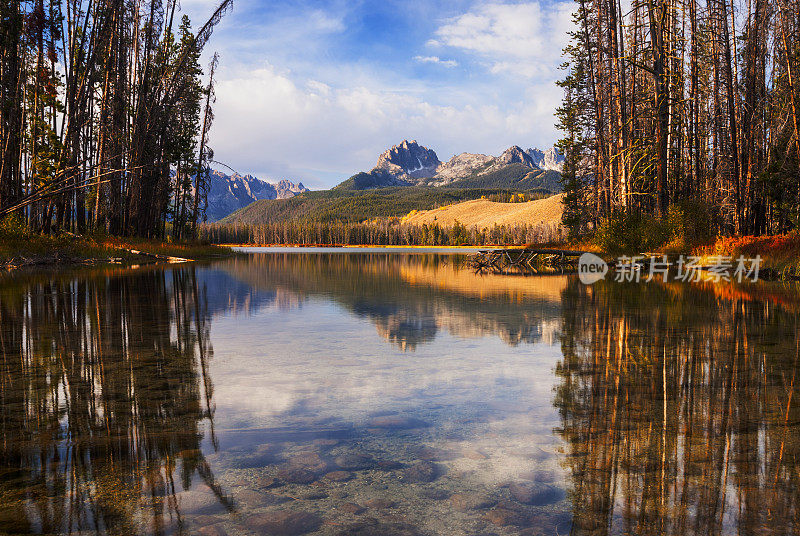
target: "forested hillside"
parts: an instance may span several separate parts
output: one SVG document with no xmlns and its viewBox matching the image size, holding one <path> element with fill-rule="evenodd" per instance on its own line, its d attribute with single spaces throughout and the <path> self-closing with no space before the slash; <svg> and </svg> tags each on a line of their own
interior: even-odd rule
<svg viewBox="0 0 800 536">
<path fill-rule="evenodd" d="M 560 182 L 561 175 L 557 171 L 547 170 L 532 170 L 528 167 L 521 164 L 511 164 L 503 168 L 480 175 L 475 174 L 453 182 L 443 187 L 458 188 L 474 188 L 526 190 L 554 194 L 560 192 L 562 188 Z"/>
<path fill-rule="evenodd" d="M 567 211 L 565 221 L 576 234 L 617 222 L 616 228 L 646 223 L 651 215 L 705 227 L 704 233 L 745 234 L 780 233 L 797 229 L 800 222 L 800 80 L 800 0 L 753 0 L 748 2 L 653 0 L 634 2 L 629 10 L 613 0 L 575 1 L 575 29 L 568 49 L 563 103 L 558 113 L 559 125 L 565 135 L 558 145 L 563 152 Z"/>
<path fill-rule="evenodd" d="M 231 5 L 233 0 L 221 1 L 195 33 L 188 18 L 180 13 L 179 2 L 169 0 L 109 1 L 63 0 L 1 0 L 0 7 L 0 219 L 11 216 L 21 225 L 36 232 L 51 233 L 64 230 L 82 233 L 93 231 L 163 238 L 169 218 L 176 239 L 192 234 L 202 206 L 210 152 L 207 138 L 212 119 L 214 59 L 204 75 L 198 59 L 217 22 Z M 193 188 L 191 178 L 197 174 L 200 188 Z"/>
<path fill-rule="evenodd" d="M 223 219 L 220 223 L 267 224 L 281 222 L 360 222 L 377 218 L 398 217 L 404 216 L 413 210 L 426 210 L 440 206 L 497 194 L 502 191 L 478 188 L 469 189 L 418 187 L 406 186 L 357 191 L 336 189 L 325 191 L 307 192 L 289 199 L 265 200 L 257 201 Z"/>
</svg>

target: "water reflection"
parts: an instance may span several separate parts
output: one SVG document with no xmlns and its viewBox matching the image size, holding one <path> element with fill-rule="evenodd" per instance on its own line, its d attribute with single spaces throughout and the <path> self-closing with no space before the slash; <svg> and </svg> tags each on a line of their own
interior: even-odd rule
<svg viewBox="0 0 800 536">
<path fill-rule="evenodd" d="M 305 300 L 320 297 L 333 300 L 357 316 L 369 319 L 383 338 L 404 350 L 414 350 L 420 345 L 432 342 L 441 330 L 460 337 L 498 336 L 509 345 L 542 341 L 552 343 L 557 340 L 560 309 L 560 294 L 567 281 L 567 276 L 550 276 L 538 278 L 488 277 L 476 274 L 465 265 L 465 257 L 456 255 L 327 254 L 311 255 L 283 254 L 257 254 L 220 264 L 218 269 L 231 276 L 237 283 L 219 288 L 231 288 L 243 282 L 242 291 L 219 298 L 221 309 L 253 313 L 263 306 L 277 304 L 283 307 L 299 307 Z"/>
<path fill-rule="evenodd" d="M 563 359 L 556 370 L 560 378 L 555 400 L 563 418 L 560 433 L 569 444 L 565 461 L 572 475 L 575 531 L 590 534 L 799 534 L 800 447 L 797 372 L 800 327 L 797 314 L 767 301 L 757 301 L 733 288 L 712 287 L 707 291 L 681 286 L 599 284 L 589 288 L 574 282 L 563 292 Z"/>
<path fill-rule="evenodd" d="M 765 285 L 752 292 L 733 286 L 579 284 L 573 277 L 550 276 L 537 278 L 474 276 L 457 256 L 364 254 L 354 255 L 254 255 L 204 266 L 82 271 L 70 274 L 21 274 L 0 280 L 0 533 L 162 534 L 479 535 L 609 534 L 799 534 L 800 439 L 795 377 L 800 358 L 798 291 Z"/>
<path fill-rule="evenodd" d="M 0 423 L 3 441 L 0 447 L 0 529 L 12 533 L 69 533 L 88 531 L 117 534 L 160 533 L 181 523 L 181 510 L 174 493 L 198 480 L 215 493 L 221 505 L 231 506 L 199 448 L 207 429 L 213 435 L 213 386 L 206 369 L 212 353 L 205 300 L 194 269 L 169 270 L 151 269 L 120 274 L 100 273 L 74 278 L 43 275 L 0 284 L 0 350 L 3 354 L 0 372 Z"/>
</svg>

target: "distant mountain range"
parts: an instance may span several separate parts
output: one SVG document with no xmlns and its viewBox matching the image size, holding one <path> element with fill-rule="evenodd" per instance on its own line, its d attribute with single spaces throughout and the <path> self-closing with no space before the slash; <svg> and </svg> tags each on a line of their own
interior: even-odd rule
<svg viewBox="0 0 800 536">
<path fill-rule="evenodd" d="M 544 150 L 512 146 L 498 156 L 463 153 L 454 156 L 444 163 L 440 161 L 435 151 L 420 145 L 415 141 L 404 140 L 380 154 L 375 167 L 371 171 L 357 173 L 330 190 L 312 192 L 292 201 L 280 202 L 269 200 L 286 200 L 309 191 L 301 183 L 295 184 L 287 180 L 272 184 L 250 175 L 227 175 L 218 171 L 212 171 L 207 213 L 208 221 L 243 222 L 253 223 L 295 220 L 346 221 L 375 217 L 402 215 L 411 210 L 425 210 L 437 205 L 478 198 L 499 191 L 530 191 L 545 195 L 561 193 L 560 172 L 564 158 L 555 148 Z M 352 196 L 363 198 L 359 201 Z"/>
<path fill-rule="evenodd" d="M 564 158 L 554 147 L 544 151 L 534 148 L 524 150 L 518 146 L 512 146 L 497 157 L 483 154 L 463 153 L 454 156 L 446 162 L 441 162 L 434 150 L 421 146 L 414 140 L 405 140 L 380 154 L 376 165 L 371 171 L 359 173 L 337 186 L 338 189 L 362 190 L 398 186 L 422 186 L 481 187 L 482 181 L 489 187 L 523 187 L 520 183 L 530 179 L 544 171 L 560 172 Z M 497 175 L 499 171 L 507 184 L 497 185 Z M 525 184 L 525 189 L 529 188 L 531 184 Z M 509 174 L 512 165 L 514 172 Z"/>
<path fill-rule="evenodd" d="M 282 180 L 275 184 L 259 179 L 251 175 L 241 175 L 235 172 L 232 176 L 216 170 L 211 170 L 210 179 L 210 188 L 208 196 L 207 221 L 215 222 L 242 208 L 247 206 L 255 201 L 265 199 L 286 199 L 309 190 L 300 183 L 296 184 L 287 180 Z"/>
</svg>

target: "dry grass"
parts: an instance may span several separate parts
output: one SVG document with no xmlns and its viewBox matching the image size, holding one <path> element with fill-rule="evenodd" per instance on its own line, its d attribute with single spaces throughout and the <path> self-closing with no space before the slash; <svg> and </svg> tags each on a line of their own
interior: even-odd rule
<svg viewBox="0 0 800 536">
<path fill-rule="evenodd" d="M 690 253 L 706 258 L 711 256 L 722 255 L 735 257 L 742 255 L 746 258 L 753 258 L 758 254 L 762 259 L 762 272 L 770 278 L 783 279 L 800 279 L 800 233 L 782 235 L 751 236 L 731 237 L 720 237 L 713 243 L 694 247 Z"/>
<path fill-rule="evenodd" d="M 474 226 L 480 229 L 490 228 L 496 225 L 512 226 L 525 224 L 530 225 L 560 225 L 563 209 L 562 199 L 564 194 L 554 196 L 539 200 L 522 203 L 506 203 L 494 202 L 484 199 L 471 200 L 427 211 L 413 212 L 403 218 L 402 222 L 417 225 L 426 224 L 430 225 L 435 223 L 443 227 L 451 227 L 456 221 L 469 228 Z"/>
<path fill-rule="evenodd" d="M 153 262 L 153 257 L 131 253 L 127 250 L 138 250 L 149 254 L 183 258 L 193 260 L 202 260 L 232 255 L 230 248 L 193 243 L 171 244 L 153 240 L 112 238 L 104 238 L 100 239 L 66 234 L 61 236 L 44 236 L 31 233 L 5 232 L 0 231 L 0 267 L 10 268 L 35 265 L 53 265 L 94 264 L 108 262 L 133 263 Z"/>
</svg>

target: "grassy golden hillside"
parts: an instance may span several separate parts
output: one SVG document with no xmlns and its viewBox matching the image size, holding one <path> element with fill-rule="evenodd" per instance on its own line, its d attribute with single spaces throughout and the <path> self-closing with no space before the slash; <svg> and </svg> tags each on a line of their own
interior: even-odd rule
<svg viewBox="0 0 800 536">
<path fill-rule="evenodd" d="M 467 227 L 475 226 L 479 229 L 489 228 L 495 225 L 515 225 L 519 224 L 538 225 L 556 225 L 560 224 L 563 211 L 562 201 L 563 193 L 543 199 L 521 203 L 507 203 L 495 202 L 484 199 L 476 199 L 425 211 L 414 211 L 403 218 L 403 222 L 418 225 L 435 223 L 445 227 L 451 226 L 457 221 Z"/>
</svg>

